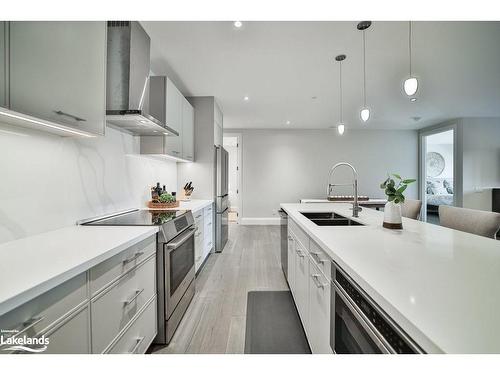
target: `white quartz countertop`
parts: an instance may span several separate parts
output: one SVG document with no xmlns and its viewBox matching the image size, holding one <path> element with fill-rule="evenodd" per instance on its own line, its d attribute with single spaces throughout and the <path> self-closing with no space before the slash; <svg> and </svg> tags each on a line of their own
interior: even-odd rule
<svg viewBox="0 0 500 375">
<path fill-rule="evenodd" d="M 500 353 L 500 241 L 486 238 L 414 220 L 403 218 L 404 230 L 390 230 L 382 227 L 383 213 L 370 209 L 363 209 L 357 220 L 367 226 L 335 227 L 319 227 L 299 212 L 335 212 L 344 216 L 352 216 L 351 204 L 339 203 L 313 203 L 309 204 L 282 204 L 281 206 L 296 223 L 346 272 L 379 304 L 426 352 L 467 353 Z"/>
<path fill-rule="evenodd" d="M 73 226 L 5 243 L 0 245 L 0 316 L 7 312 L 83 272 L 131 246 L 154 234 L 159 230 L 156 226 L 115 227 L 81 226 Z"/>
<path fill-rule="evenodd" d="M 359 200 L 358 203 L 364 205 L 378 205 L 387 203 L 387 199 L 379 198 L 370 198 L 367 200 Z M 300 200 L 300 203 L 341 203 L 343 202 L 335 201 L 330 201 L 326 199 L 311 199 L 305 198 Z M 353 201 L 343 201 L 348 203 Z"/>
</svg>

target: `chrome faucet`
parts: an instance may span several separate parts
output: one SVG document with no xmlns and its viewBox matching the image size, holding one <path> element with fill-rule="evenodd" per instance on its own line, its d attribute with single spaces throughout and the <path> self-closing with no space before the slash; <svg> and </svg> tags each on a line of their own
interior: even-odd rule
<svg viewBox="0 0 500 375">
<path fill-rule="evenodd" d="M 359 213 L 362 209 L 358 203 L 358 196 L 357 177 L 358 177 L 356 169 L 350 164 L 345 162 L 341 162 L 334 165 L 329 172 L 327 190 L 327 198 L 331 197 L 331 191 L 333 187 L 338 186 L 353 186 L 354 192 L 353 209 L 352 207 L 353 213 L 353 217 L 359 217 Z M 343 184 L 334 184 L 330 183 L 332 175 L 336 168 L 341 166 L 346 166 L 351 168 L 353 173 L 353 179 L 354 179 L 353 183 Z"/>
</svg>

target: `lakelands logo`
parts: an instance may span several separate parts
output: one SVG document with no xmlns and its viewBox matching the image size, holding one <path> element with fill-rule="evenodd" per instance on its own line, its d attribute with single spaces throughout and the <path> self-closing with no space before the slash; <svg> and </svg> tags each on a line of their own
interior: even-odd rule
<svg viewBox="0 0 500 375">
<path fill-rule="evenodd" d="M 6 351 L 21 351 L 33 353 L 40 353 L 46 351 L 49 344 L 49 338 L 44 335 L 37 337 L 30 337 L 25 335 L 21 336 L 15 336 L 20 332 L 17 330 L 0 330 L 0 346 L 1 350 Z"/>
</svg>

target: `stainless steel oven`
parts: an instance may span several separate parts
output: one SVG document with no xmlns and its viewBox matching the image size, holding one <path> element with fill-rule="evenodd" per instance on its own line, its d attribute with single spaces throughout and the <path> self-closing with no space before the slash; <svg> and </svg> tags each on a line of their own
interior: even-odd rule
<svg viewBox="0 0 500 375">
<path fill-rule="evenodd" d="M 356 285 L 352 279 L 332 262 L 331 314 L 330 329 L 330 344 L 334 353 L 341 354 L 362 354 L 395 353 L 404 354 L 423 353 L 419 346 L 408 337 L 385 312 L 380 309 L 363 290 Z"/>
<path fill-rule="evenodd" d="M 158 238 L 157 267 L 158 311 L 158 334 L 154 342 L 158 344 L 168 344 L 170 341 L 194 295 L 195 291 L 195 231 L 194 220 L 191 213 L 172 220 L 169 226 L 165 225 L 161 228 Z"/>
<path fill-rule="evenodd" d="M 195 228 L 193 227 L 180 235 L 172 241 L 164 245 L 164 266 L 167 273 L 165 278 L 166 306 L 167 316 L 171 316 L 190 283 L 194 280 L 194 240 Z"/>
</svg>

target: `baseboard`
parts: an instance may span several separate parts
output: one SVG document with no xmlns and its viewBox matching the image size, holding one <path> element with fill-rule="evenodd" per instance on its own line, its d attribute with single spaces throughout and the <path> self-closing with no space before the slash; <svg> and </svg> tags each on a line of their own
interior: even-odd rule
<svg viewBox="0 0 500 375">
<path fill-rule="evenodd" d="M 241 218 L 240 223 L 242 225 L 280 225 L 280 218 L 270 217 L 265 217 L 263 218 Z"/>
</svg>

